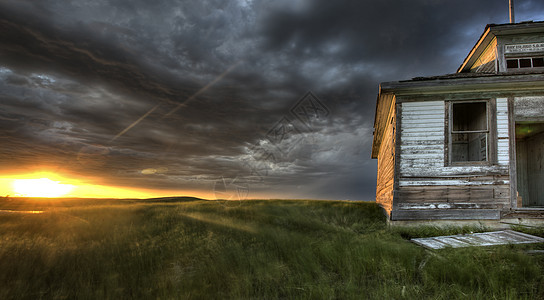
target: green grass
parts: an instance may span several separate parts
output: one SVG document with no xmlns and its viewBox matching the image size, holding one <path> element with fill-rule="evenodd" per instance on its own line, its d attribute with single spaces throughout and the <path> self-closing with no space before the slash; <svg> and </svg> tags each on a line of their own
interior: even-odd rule
<svg viewBox="0 0 544 300">
<path fill-rule="evenodd" d="M 291 200 L 244 201 L 229 208 L 220 202 L 186 198 L 182 199 L 126 200 L 90 200 L 0 199 L 0 209 L 21 210 L 45 210 L 43 214 L 0 213 L 0 299 L 34 299 L 43 298 L 66 299 L 223 299 L 412 299 L 416 298 L 431 299 L 540 299 L 544 298 L 544 255 L 529 255 L 524 250 L 544 248 L 543 244 L 471 248 L 428 251 L 409 242 L 406 238 L 439 234 L 454 234 L 483 228 L 402 228 L 388 229 L 380 209 L 375 203 Z"/>
</svg>

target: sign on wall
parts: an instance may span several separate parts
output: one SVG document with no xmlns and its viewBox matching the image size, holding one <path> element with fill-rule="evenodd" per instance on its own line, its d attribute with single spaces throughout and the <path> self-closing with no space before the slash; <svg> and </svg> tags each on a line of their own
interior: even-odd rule
<svg viewBox="0 0 544 300">
<path fill-rule="evenodd" d="M 505 45 L 505 53 L 521 53 L 540 52 L 544 52 L 544 43 L 531 43 L 527 44 L 519 44 Z"/>
</svg>

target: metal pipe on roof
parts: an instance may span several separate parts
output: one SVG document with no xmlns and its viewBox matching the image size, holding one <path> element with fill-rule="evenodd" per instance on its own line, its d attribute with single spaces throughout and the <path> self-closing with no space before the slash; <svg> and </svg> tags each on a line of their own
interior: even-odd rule
<svg viewBox="0 0 544 300">
<path fill-rule="evenodd" d="M 509 19 L 511 24 L 515 23 L 514 8 L 514 0 L 509 0 Z"/>
</svg>

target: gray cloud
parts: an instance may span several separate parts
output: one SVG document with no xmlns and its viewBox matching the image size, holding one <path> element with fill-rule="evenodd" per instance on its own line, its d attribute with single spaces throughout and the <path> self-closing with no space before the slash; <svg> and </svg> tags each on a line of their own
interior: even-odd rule
<svg viewBox="0 0 544 300">
<path fill-rule="evenodd" d="M 494 1 L 326 1 L 267 1 L 253 0 L 225 1 L 5 1 L 0 2 L 0 116 L 0 167 L 4 170 L 28 170 L 37 165 L 96 179 L 112 185 L 166 189 L 213 191 L 214 182 L 225 179 L 251 182 L 251 196 L 368 200 L 374 193 L 376 162 L 369 159 L 376 94 L 378 82 L 454 72 L 487 24 L 507 22 L 507 4 Z M 329 108 L 330 114 L 310 128 L 301 125 L 289 110 L 310 90 Z M 277 144 L 265 143 L 270 130 L 285 118 L 299 130 Z M 517 1 L 518 21 L 542 17 L 544 4 L 536 1 Z M 255 160 L 254 151 L 284 149 L 272 159 Z M 265 176 L 255 180 L 254 169 L 259 162 L 268 168 Z"/>
</svg>

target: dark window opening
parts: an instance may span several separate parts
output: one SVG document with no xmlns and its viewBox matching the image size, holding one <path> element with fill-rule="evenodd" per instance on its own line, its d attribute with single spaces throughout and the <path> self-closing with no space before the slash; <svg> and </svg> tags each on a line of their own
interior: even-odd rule
<svg viewBox="0 0 544 300">
<path fill-rule="evenodd" d="M 517 59 L 508 59 L 507 62 L 507 68 L 510 69 L 515 68 L 519 68 L 518 61 Z"/>
<path fill-rule="evenodd" d="M 544 57 L 529 57 L 527 58 L 515 58 L 507 59 L 506 62 L 507 69 L 529 68 L 535 68 L 544 67 Z"/>
<path fill-rule="evenodd" d="M 532 58 L 533 66 L 534 67 L 544 67 L 544 58 L 540 57 L 538 58 Z"/>
<path fill-rule="evenodd" d="M 488 139 L 487 102 L 473 102 L 471 103 L 456 103 L 452 104 L 451 145 L 451 162 L 475 162 L 488 160 Z"/>
<path fill-rule="evenodd" d="M 527 59 L 521 59 L 519 60 L 519 64 L 520 68 L 530 68 L 531 66 L 531 59 L 529 58 Z"/>
</svg>

